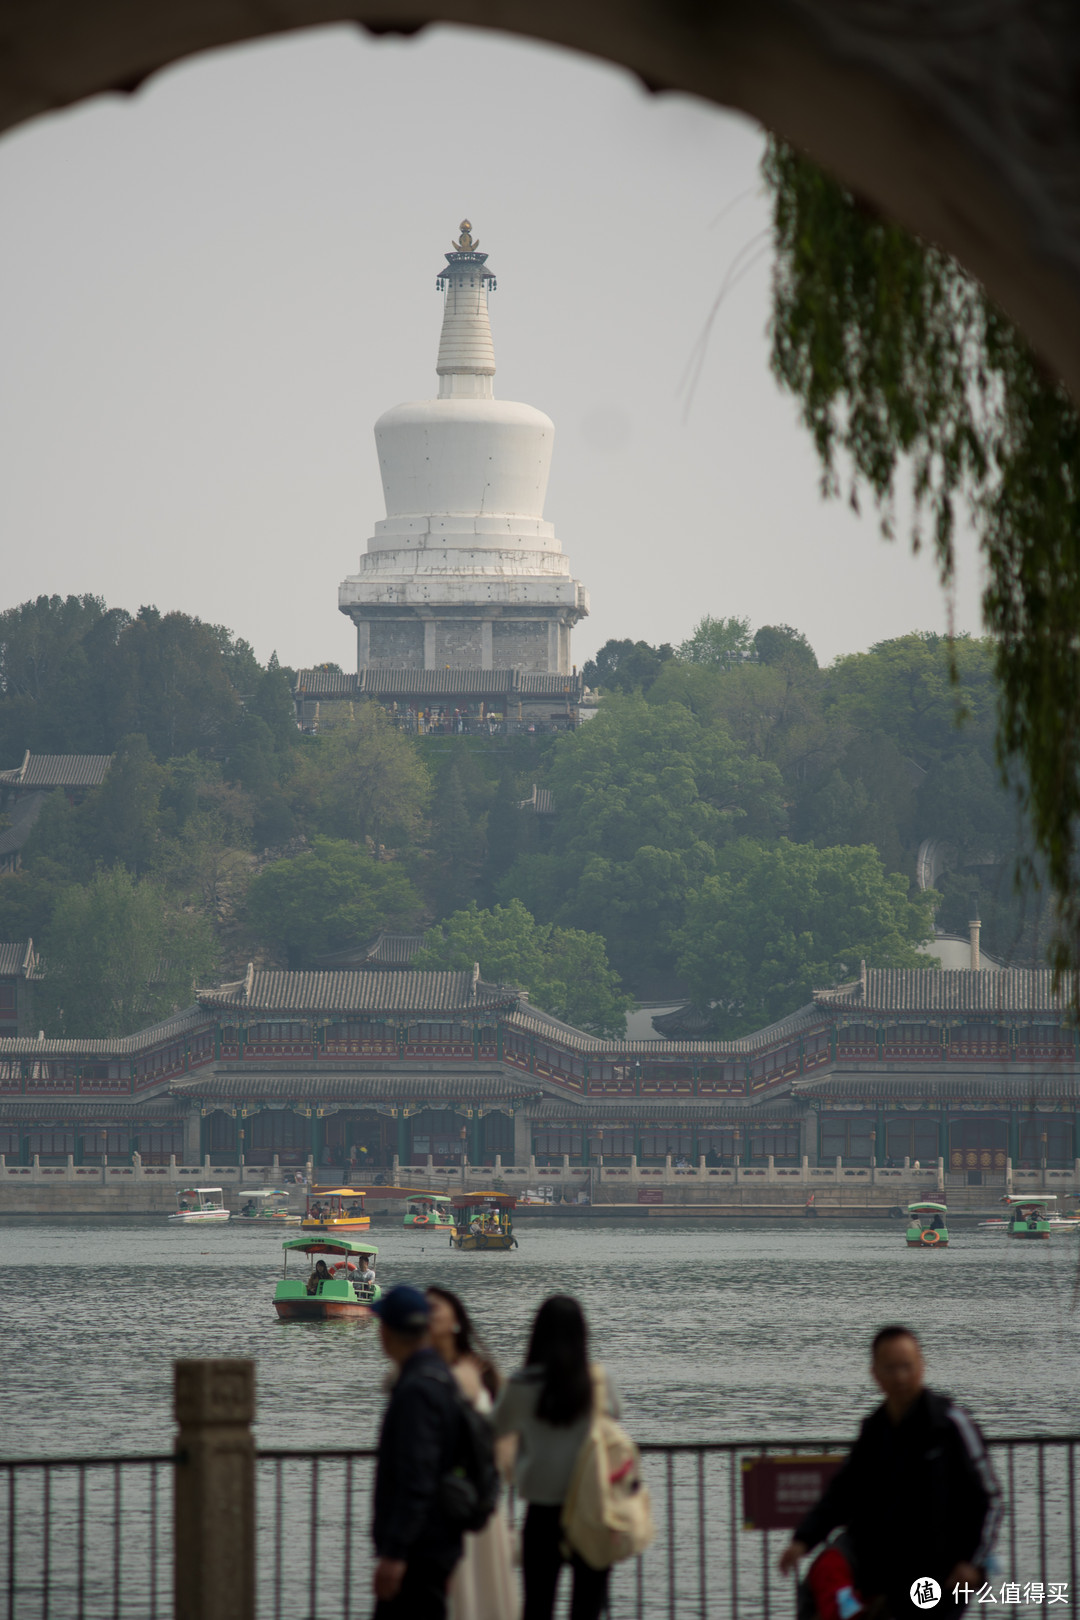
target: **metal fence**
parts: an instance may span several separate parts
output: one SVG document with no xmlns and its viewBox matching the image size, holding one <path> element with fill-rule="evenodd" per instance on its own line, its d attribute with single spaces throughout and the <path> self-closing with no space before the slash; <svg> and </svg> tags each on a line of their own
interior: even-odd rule
<svg viewBox="0 0 1080 1620">
<path fill-rule="evenodd" d="M 173 1522 L 173 1455 L 0 1461 L 0 1614 L 7 1620 L 141 1620 L 172 1614 Z"/>
<path fill-rule="evenodd" d="M 172 1615 L 172 1512 L 174 1469 L 184 1464 L 170 1456 L 0 1461 L 0 1620 L 151 1620 Z M 776 1574 L 776 1560 L 789 1532 L 746 1529 L 743 1511 L 743 1472 L 752 1458 L 842 1451 L 848 1442 L 796 1440 L 645 1444 L 641 1448 L 657 1526 L 657 1540 L 644 1557 L 616 1567 L 611 1581 L 610 1620 L 790 1620 L 796 1608 L 795 1583 Z M 370 1450 L 268 1451 L 256 1454 L 256 1610 L 259 1620 L 360 1620 L 372 1611 L 369 1529 L 374 1456 Z M 1080 1620 L 1076 1470 L 1080 1436 L 1007 1438 L 989 1442 L 1007 1505 L 988 1597 L 998 1615 L 1019 1616 L 1038 1606 Z M 521 1507 L 511 1501 L 509 1510 L 520 1522 Z"/>
</svg>

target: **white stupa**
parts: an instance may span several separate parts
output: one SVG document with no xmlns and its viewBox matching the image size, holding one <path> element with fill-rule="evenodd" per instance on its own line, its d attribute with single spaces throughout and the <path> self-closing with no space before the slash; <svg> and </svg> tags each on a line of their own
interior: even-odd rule
<svg viewBox="0 0 1080 1620">
<path fill-rule="evenodd" d="M 436 285 L 446 293 L 437 365 L 439 397 L 395 406 L 376 422 L 375 435 L 387 511 L 360 559 L 359 571 L 340 584 L 339 607 L 358 627 L 358 670 L 494 670 L 570 674 L 570 628 L 589 611 L 588 593 L 573 577 L 552 526 L 542 518 L 555 430 L 550 419 L 534 407 L 493 398 L 494 356 L 487 299 L 496 281 L 466 219 Z"/>
</svg>

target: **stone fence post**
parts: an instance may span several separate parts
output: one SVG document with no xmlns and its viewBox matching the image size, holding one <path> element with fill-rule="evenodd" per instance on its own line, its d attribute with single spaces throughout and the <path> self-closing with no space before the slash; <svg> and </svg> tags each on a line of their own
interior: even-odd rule
<svg viewBox="0 0 1080 1620">
<path fill-rule="evenodd" d="M 177 1424 L 174 1535 L 174 1620 L 255 1620 L 255 1444 L 251 1429 L 255 1403 L 255 1365 L 253 1359 L 220 1359 L 178 1360 L 174 1365 L 174 1405 Z"/>
</svg>

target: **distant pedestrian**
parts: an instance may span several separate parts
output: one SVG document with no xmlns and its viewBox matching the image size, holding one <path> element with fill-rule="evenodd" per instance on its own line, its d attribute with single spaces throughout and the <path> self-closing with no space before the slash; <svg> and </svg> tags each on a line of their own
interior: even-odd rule
<svg viewBox="0 0 1080 1620">
<path fill-rule="evenodd" d="M 886 1399 L 864 1422 L 852 1451 L 814 1508 L 803 1519 L 780 1559 L 781 1572 L 790 1573 L 805 1555 L 840 1526 L 846 1527 L 856 1585 L 865 1603 L 881 1597 L 892 1620 L 906 1620 L 925 1611 L 909 1595 L 915 1583 L 929 1578 L 941 1586 L 941 1602 L 934 1615 L 958 1615 L 986 1578 L 986 1566 L 1001 1519 L 1001 1494 L 979 1430 L 971 1416 L 948 1397 L 926 1388 L 922 1349 L 913 1330 L 896 1325 L 883 1328 L 873 1339 L 871 1373 Z"/>
<path fill-rule="evenodd" d="M 442 1502 L 441 1483 L 455 1468 L 460 1451 L 462 1416 L 457 1384 L 441 1356 L 430 1346 L 428 1301 L 420 1291 L 407 1286 L 396 1286 L 371 1307 L 379 1319 L 380 1342 L 397 1373 L 379 1435 L 372 1532 L 377 1560 L 373 1582 L 376 1599 L 375 1620 L 445 1620 L 447 1580 L 462 1554 L 462 1530 L 448 1520 Z"/>
<path fill-rule="evenodd" d="M 543 1303 L 535 1317 L 524 1368 L 512 1375 L 500 1393 L 494 1415 L 496 1434 L 517 1434 L 519 1442 L 516 1474 L 518 1493 L 528 1504 L 522 1539 L 522 1571 L 525 1599 L 523 1620 L 551 1620 L 563 1560 L 560 1518 L 580 1449 L 588 1434 L 594 1401 L 594 1375 L 589 1363 L 587 1326 L 578 1301 L 568 1296 L 552 1296 Z M 609 1570 L 595 1570 L 575 1553 L 570 1560 L 573 1573 L 572 1620 L 597 1620 L 606 1604 Z M 616 1397 L 604 1380 L 606 1406 L 613 1416 L 619 1415 Z"/>
<path fill-rule="evenodd" d="M 463 1556 L 451 1578 L 449 1594 L 451 1620 L 516 1620 L 521 1610 L 513 1567 L 509 1522 L 503 1508 L 497 1507 L 481 1531 L 465 1535 Z M 494 1363 L 480 1343 L 466 1307 L 453 1292 L 435 1287 L 428 1289 L 431 1342 L 452 1370 L 464 1399 L 485 1417 L 491 1413 L 502 1382 Z M 503 1441 L 510 1449 L 507 1465 L 512 1461 L 513 1441 Z"/>
</svg>

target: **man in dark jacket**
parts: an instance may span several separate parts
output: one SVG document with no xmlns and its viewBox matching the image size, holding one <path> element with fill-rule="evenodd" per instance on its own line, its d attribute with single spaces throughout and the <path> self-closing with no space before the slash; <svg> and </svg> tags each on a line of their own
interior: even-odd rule
<svg viewBox="0 0 1080 1620">
<path fill-rule="evenodd" d="M 462 1531 L 447 1522 L 440 1503 L 440 1482 L 454 1467 L 461 1446 L 463 1421 L 456 1382 L 443 1360 L 428 1342 L 429 1306 L 425 1295 L 410 1287 L 398 1285 L 371 1307 L 380 1320 L 380 1337 L 384 1352 L 397 1366 L 397 1375 L 380 1430 L 372 1531 L 377 1560 L 373 1584 L 376 1597 L 375 1620 L 445 1620 L 447 1579 L 462 1554 Z"/>
<path fill-rule="evenodd" d="M 913 1601 L 910 1588 L 927 1577 L 941 1588 L 941 1601 L 933 1606 L 935 1618 L 964 1611 L 964 1588 L 977 1589 L 984 1584 L 986 1564 L 1001 1518 L 1001 1493 L 977 1425 L 965 1410 L 924 1385 L 925 1368 L 920 1343 L 911 1329 L 892 1325 L 881 1330 L 873 1340 L 871 1371 L 886 1400 L 865 1419 L 854 1447 L 815 1507 L 803 1519 L 780 1559 L 781 1572 L 793 1571 L 801 1558 L 839 1526 L 846 1527 L 857 1586 L 865 1601 L 884 1597 L 889 1615 L 899 1620 L 923 1613 L 928 1604 Z M 955 1586 L 961 1587 L 959 1602 L 952 1597 Z"/>
</svg>

